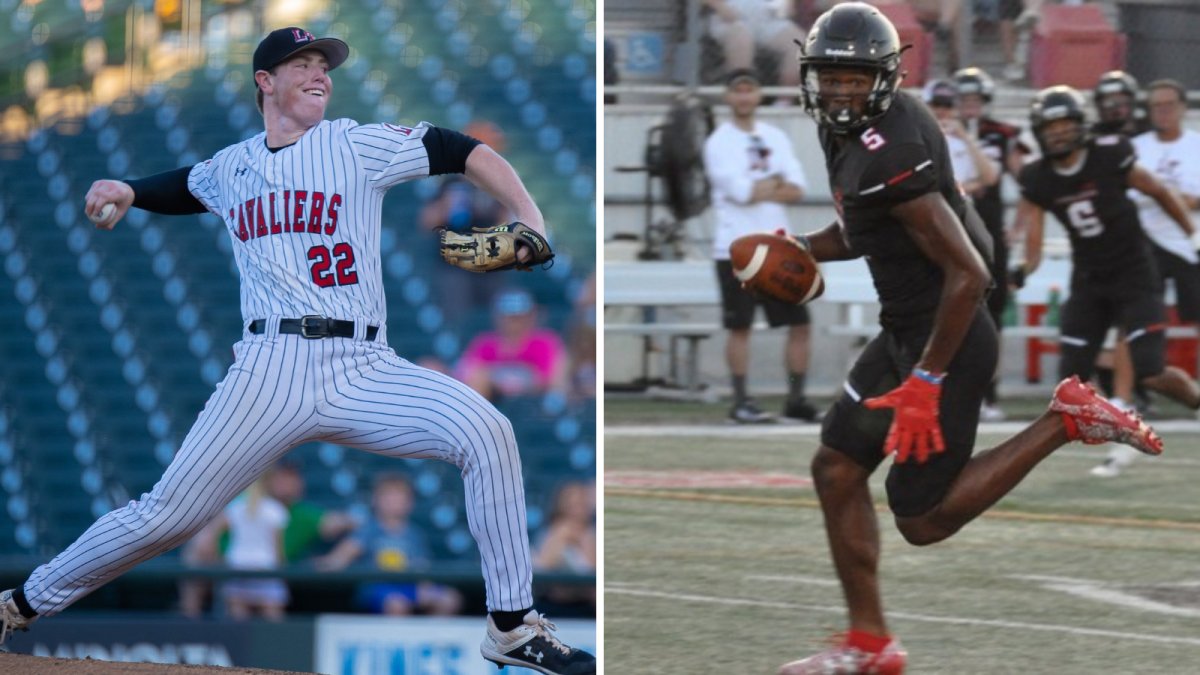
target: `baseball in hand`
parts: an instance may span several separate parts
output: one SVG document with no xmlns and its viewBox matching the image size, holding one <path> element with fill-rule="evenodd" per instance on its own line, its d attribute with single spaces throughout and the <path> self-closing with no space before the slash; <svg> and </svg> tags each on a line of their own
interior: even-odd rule
<svg viewBox="0 0 1200 675">
<path fill-rule="evenodd" d="M 100 224 L 108 222 L 115 210 L 115 204 L 109 203 L 104 206 L 98 215 L 92 215 L 88 217 L 95 223 Z"/>
</svg>

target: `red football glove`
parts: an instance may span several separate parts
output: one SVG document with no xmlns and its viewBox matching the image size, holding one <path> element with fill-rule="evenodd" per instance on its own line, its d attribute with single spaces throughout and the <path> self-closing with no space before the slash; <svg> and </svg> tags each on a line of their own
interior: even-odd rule
<svg viewBox="0 0 1200 675">
<path fill-rule="evenodd" d="M 894 408 L 894 419 L 884 445 L 885 453 L 896 452 L 896 463 L 907 462 L 915 451 L 916 463 L 925 463 L 931 454 L 943 452 L 945 448 L 939 421 L 939 405 L 941 386 L 914 374 L 908 377 L 899 387 L 882 396 L 865 400 L 862 404 L 871 409 Z"/>
</svg>

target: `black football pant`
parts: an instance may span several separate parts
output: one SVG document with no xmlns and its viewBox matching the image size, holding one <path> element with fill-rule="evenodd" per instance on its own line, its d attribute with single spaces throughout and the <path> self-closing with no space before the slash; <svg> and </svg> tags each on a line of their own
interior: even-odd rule
<svg viewBox="0 0 1200 675">
<path fill-rule="evenodd" d="M 1099 273 L 1089 273 L 1076 270 L 1072 276 L 1070 295 L 1062 309 L 1060 340 L 1060 378 L 1078 375 L 1084 382 L 1093 375 L 1096 359 L 1103 346 L 1108 330 L 1113 327 L 1124 328 L 1137 381 L 1162 373 L 1165 366 L 1166 334 L 1167 319 L 1162 294 L 1156 290 L 1156 270 L 1137 275 L 1125 274 L 1104 280 Z"/>
</svg>

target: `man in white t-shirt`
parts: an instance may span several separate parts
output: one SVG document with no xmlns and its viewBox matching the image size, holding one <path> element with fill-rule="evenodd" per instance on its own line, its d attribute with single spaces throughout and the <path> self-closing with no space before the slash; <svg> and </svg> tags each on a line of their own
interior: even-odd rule
<svg viewBox="0 0 1200 675">
<path fill-rule="evenodd" d="M 731 109 L 733 119 L 720 125 L 705 142 L 704 159 L 711 188 L 716 221 L 713 255 L 721 288 L 724 326 L 729 332 L 726 353 L 735 395 L 730 418 L 739 423 L 773 422 L 774 417 L 762 411 L 746 391 L 750 333 L 757 306 L 762 304 L 771 327 L 790 326 L 785 355 L 790 385 L 784 412 L 785 417 L 815 422 L 820 414 L 805 397 L 804 384 L 809 358 L 809 316 L 806 308 L 757 297 L 743 289 L 733 273 L 728 246 L 738 237 L 748 233 L 790 229 L 785 205 L 801 201 L 806 185 L 804 174 L 786 135 L 781 130 L 756 120 L 756 111 L 762 100 L 759 78 L 752 70 L 740 69 L 729 74 L 725 99 Z"/>
<path fill-rule="evenodd" d="M 1146 87 L 1150 122 L 1153 129 L 1131 139 L 1140 164 L 1179 195 L 1189 210 L 1200 210 L 1200 133 L 1183 128 L 1183 120 L 1187 107 L 1185 86 L 1174 80 L 1165 79 L 1153 82 Z M 1172 280 L 1175 292 L 1175 306 L 1180 322 L 1200 328 L 1200 234 L 1187 232 L 1164 212 L 1158 202 L 1135 190 L 1128 192 L 1138 206 L 1141 225 L 1148 236 L 1164 288 L 1166 280 Z M 1105 462 L 1092 470 L 1094 476 L 1113 477 L 1134 460 L 1133 456 L 1115 445 Z"/>
<path fill-rule="evenodd" d="M 1179 83 L 1172 80 L 1159 80 L 1147 86 L 1148 104 L 1153 129 L 1132 139 L 1139 163 L 1179 194 L 1190 210 L 1200 209 L 1200 133 L 1183 128 L 1182 122 L 1186 109 L 1186 89 Z M 1200 236 L 1186 232 L 1162 210 L 1158 203 L 1139 192 L 1130 192 L 1138 205 L 1142 227 L 1151 240 L 1162 279 L 1172 279 L 1175 287 L 1177 312 L 1182 323 L 1200 324 L 1200 258 L 1197 253 L 1200 243 Z"/>
</svg>

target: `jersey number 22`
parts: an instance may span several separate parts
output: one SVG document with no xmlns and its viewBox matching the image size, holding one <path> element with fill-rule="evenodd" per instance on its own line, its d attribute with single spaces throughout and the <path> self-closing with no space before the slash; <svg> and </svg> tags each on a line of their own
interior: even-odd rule
<svg viewBox="0 0 1200 675">
<path fill-rule="evenodd" d="M 355 263 L 354 254 L 351 246 L 346 242 L 334 244 L 331 255 L 330 249 L 323 245 L 312 246 L 309 250 L 307 256 L 310 261 L 315 261 L 311 268 L 312 279 L 316 285 L 323 288 L 335 285 L 344 286 L 358 284 L 357 272 L 352 269 Z M 329 268 L 336 259 L 336 276 Z"/>
</svg>

